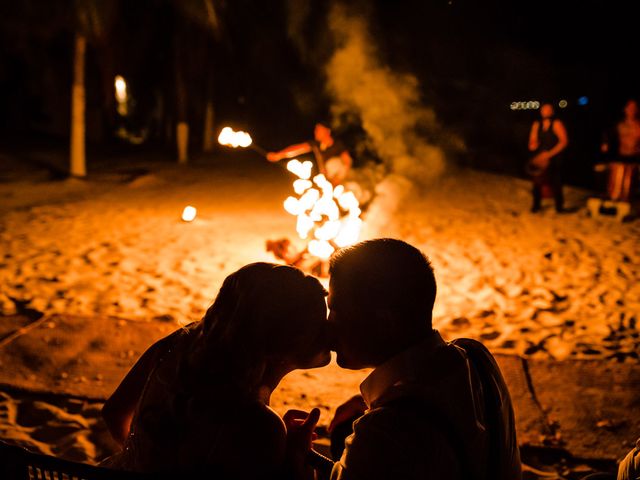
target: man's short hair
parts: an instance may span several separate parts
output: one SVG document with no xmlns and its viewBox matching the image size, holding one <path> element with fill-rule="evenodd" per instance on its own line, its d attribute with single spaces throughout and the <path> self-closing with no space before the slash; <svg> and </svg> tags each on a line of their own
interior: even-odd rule
<svg viewBox="0 0 640 480">
<path fill-rule="evenodd" d="M 431 316 L 436 294 L 436 283 L 433 269 L 429 260 L 421 251 L 403 241 L 389 238 L 383 238 L 361 242 L 351 247 L 338 250 L 330 260 L 330 275 L 335 289 L 340 291 L 342 298 L 349 298 L 349 302 L 364 310 L 385 310 L 391 312 L 396 318 L 407 317 L 408 321 L 422 322 L 426 327 L 431 328 Z"/>
</svg>

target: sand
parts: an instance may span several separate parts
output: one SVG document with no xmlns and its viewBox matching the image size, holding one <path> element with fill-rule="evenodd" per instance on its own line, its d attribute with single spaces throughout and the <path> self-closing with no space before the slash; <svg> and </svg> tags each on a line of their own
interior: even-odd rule
<svg viewBox="0 0 640 480">
<path fill-rule="evenodd" d="M 290 194 L 292 178 L 280 167 L 231 154 L 187 168 L 153 162 L 133 167 L 104 168 L 87 179 L 54 181 L 28 171 L 0 182 L 0 311 L 4 316 L 27 310 L 49 316 L 60 314 L 151 323 L 158 337 L 168 328 L 199 319 L 212 300 L 225 276 L 248 262 L 275 260 L 265 249 L 266 239 L 295 238 L 294 219 L 282 210 L 282 201 Z M 524 180 L 468 170 L 451 170 L 441 181 L 424 188 L 405 189 L 401 180 L 389 180 L 381 186 L 369 211 L 363 239 L 386 235 L 401 238 L 422 249 L 433 261 L 439 288 L 433 323 L 447 339 L 466 336 L 480 339 L 495 352 L 555 360 L 594 358 L 637 363 L 640 340 L 636 323 L 640 305 L 640 221 L 621 223 L 610 217 L 590 218 L 583 207 L 590 192 L 567 188 L 568 205 L 579 209 L 569 215 L 557 215 L 549 205 L 541 214 L 529 214 L 529 184 Z M 112 449 L 97 415 L 100 401 L 64 399 L 46 402 L 13 392 L 4 392 L 0 398 L 0 435 L 48 453 L 91 462 L 102 457 Z M 327 424 L 335 407 L 352 393 L 367 372 L 343 372 L 334 364 L 320 370 L 294 373 L 273 396 L 277 409 L 323 407 L 322 426 Z M 194 205 L 199 212 L 195 221 L 187 224 L 179 219 L 185 205 Z"/>
</svg>

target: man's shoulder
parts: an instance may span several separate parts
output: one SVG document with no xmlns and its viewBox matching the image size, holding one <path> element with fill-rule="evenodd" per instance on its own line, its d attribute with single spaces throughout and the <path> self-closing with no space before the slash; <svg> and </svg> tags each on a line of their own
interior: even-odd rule
<svg viewBox="0 0 640 480">
<path fill-rule="evenodd" d="M 394 400 L 367 412 L 354 423 L 354 432 L 356 437 L 362 437 L 370 435 L 383 439 L 387 442 L 399 443 L 422 444 L 442 440 L 447 437 L 433 420 L 434 412 L 419 400 L 407 397 Z"/>
<path fill-rule="evenodd" d="M 466 355 L 472 359 L 472 360 L 482 358 L 486 360 L 492 360 L 495 364 L 495 360 L 489 349 L 481 342 L 470 338 L 466 338 L 458 338 L 451 341 L 450 344 L 464 351 Z"/>
<path fill-rule="evenodd" d="M 455 451 L 445 434 L 430 422 L 424 420 L 420 409 L 406 408 L 396 404 L 388 404 L 370 410 L 354 423 L 354 434 L 347 438 L 345 453 L 341 459 L 336 470 L 341 475 L 335 475 L 331 478 L 347 479 L 424 478 L 429 475 L 435 478 L 458 478 L 459 466 Z"/>
</svg>

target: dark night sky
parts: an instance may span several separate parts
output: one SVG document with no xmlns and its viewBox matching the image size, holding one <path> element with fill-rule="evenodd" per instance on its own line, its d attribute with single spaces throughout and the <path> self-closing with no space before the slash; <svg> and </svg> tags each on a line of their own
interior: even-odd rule
<svg viewBox="0 0 640 480">
<path fill-rule="evenodd" d="M 637 21 L 627 1 L 484 0 L 378 0 L 363 3 L 369 12 L 369 22 L 384 60 L 395 70 L 411 72 L 419 78 L 425 103 L 434 107 L 444 126 L 462 134 L 470 147 L 469 157 L 512 154 L 521 150 L 533 112 L 511 112 L 507 106 L 514 100 L 569 100 L 570 105 L 562 114 L 578 141 L 571 144 L 577 157 L 593 150 L 602 130 L 614 120 L 625 97 L 639 95 L 636 69 L 638 44 Z M 270 148 L 305 134 L 318 116 L 327 110 L 320 62 L 328 56 L 326 37 L 326 1 L 312 0 L 307 32 L 316 62 L 304 62 L 287 35 L 287 1 L 230 0 L 217 2 L 223 26 L 223 39 L 217 43 L 215 93 L 219 119 L 258 125 L 256 136 Z M 0 0 L 0 67 L 0 138 L 15 134 L 16 128 L 28 134 L 36 123 L 29 115 L 43 117 L 41 104 L 54 104 L 57 110 L 64 109 L 67 94 L 62 87 L 70 80 L 72 34 L 69 25 L 58 24 L 33 14 L 37 0 L 16 4 Z M 167 0 L 144 0 L 121 3 L 114 29 L 118 38 L 110 42 L 117 71 L 128 77 L 142 105 L 152 105 L 155 100 L 151 93 L 170 82 L 172 33 L 175 5 Z M 195 92 L 202 81 L 201 62 L 194 53 L 190 69 L 190 85 Z M 42 92 L 44 74 L 39 64 L 48 62 L 55 67 L 47 88 L 55 88 L 56 101 L 50 92 Z M 294 97 L 302 92 L 317 104 L 303 112 Z M 574 101 L 583 94 L 590 97 L 589 107 L 577 108 Z M 99 67 L 97 57 L 88 59 L 88 78 Z M 189 28 L 192 40 L 199 38 L 197 20 Z M 21 9 L 29 7 L 34 18 L 21 19 Z M 202 109 L 195 98 L 193 110 L 198 115 Z M 292 5 L 302 5 L 302 0 L 292 0 Z M 57 123 L 65 123 L 63 114 Z"/>
</svg>

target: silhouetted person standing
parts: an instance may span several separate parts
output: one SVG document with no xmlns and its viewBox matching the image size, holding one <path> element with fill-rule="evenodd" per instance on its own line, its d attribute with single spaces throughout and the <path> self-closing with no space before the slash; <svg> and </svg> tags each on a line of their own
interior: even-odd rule
<svg viewBox="0 0 640 480">
<path fill-rule="evenodd" d="M 562 182 L 562 153 L 568 145 L 568 136 L 563 123 L 558 119 L 554 117 L 554 110 L 551 104 L 545 103 L 540 108 L 541 119 L 534 121 L 531 128 L 528 148 L 534 155 L 529 164 L 528 168 L 533 180 L 533 203 L 531 209 L 534 213 L 540 211 L 544 188 L 550 188 L 553 194 L 556 211 L 560 213 L 564 212 L 564 202 Z"/>
<path fill-rule="evenodd" d="M 637 101 L 628 99 L 624 108 L 624 118 L 616 125 L 615 138 L 617 142 L 617 148 L 613 159 L 608 166 L 607 194 L 610 200 L 628 202 L 633 192 L 637 178 L 638 170 L 640 163 L 640 121 Z M 609 141 L 604 141 L 601 147 L 602 153 L 609 153 L 610 149 Z"/>
</svg>

